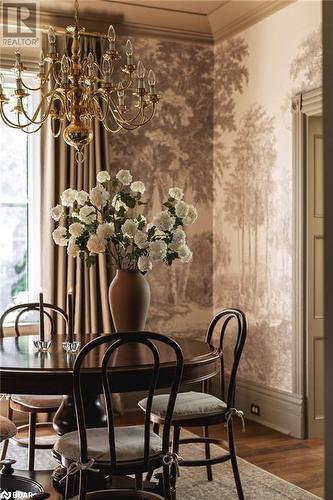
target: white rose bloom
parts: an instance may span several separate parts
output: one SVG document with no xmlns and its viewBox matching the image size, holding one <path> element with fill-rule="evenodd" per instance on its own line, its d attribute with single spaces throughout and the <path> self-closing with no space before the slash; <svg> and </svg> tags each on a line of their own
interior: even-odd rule
<svg viewBox="0 0 333 500">
<path fill-rule="evenodd" d="M 57 205 L 51 209 L 51 216 L 55 221 L 59 221 L 63 215 L 64 214 L 64 210 L 62 205 L 59 204 Z"/>
<path fill-rule="evenodd" d="M 133 221 L 135 220 L 127 219 L 121 227 L 121 230 L 123 234 L 129 237 L 134 237 L 137 231 L 137 224 Z"/>
<path fill-rule="evenodd" d="M 90 199 L 91 203 L 99 209 L 103 208 L 106 205 L 109 198 L 109 194 L 107 190 L 101 185 L 99 185 L 93 188 L 92 188 L 89 194 Z"/>
<path fill-rule="evenodd" d="M 184 230 L 180 228 L 177 228 L 173 234 L 172 242 L 175 242 L 184 244 L 186 240 L 186 234 Z"/>
<path fill-rule="evenodd" d="M 77 201 L 79 205 L 83 206 L 88 200 L 89 195 L 88 194 L 86 191 L 82 190 L 80 190 L 79 192 L 78 190 L 76 197 L 76 201 Z"/>
<path fill-rule="evenodd" d="M 160 240 L 156 240 L 149 243 L 149 256 L 152 261 L 161 260 L 166 256 L 167 252 L 167 245 L 164 241 Z"/>
<path fill-rule="evenodd" d="M 132 181 L 132 176 L 129 170 L 126 170 L 122 169 L 116 174 L 116 178 L 124 185 L 130 185 L 130 184 Z"/>
<path fill-rule="evenodd" d="M 186 263 L 190 262 L 192 260 L 192 256 L 193 256 L 192 252 L 187 245 L 182 245 L 178 250 L 178 257 L 180 258 L 181 262 Z"/>
<path fill-rule="evenodd" d="M 87 248 L 90 253 L 96 254 L 105 252 L 106 248 L 106 242 L 104 238 L 102 238 L 96 234 L 91 236 L 90 237 L 87 243 Z"/>
<path fill-rule="evenodd" d="M 148 256 L 140 256 L 138 260 L 138 269 L 142 272 L 147 272 L 151 270 L 152 268 L 152 262 Z"/>
<path fill-rule="evenodd" d="M 64 191 L 61 196 L 61 202 L 63 206 L 73 207 L 73 205 L 76 200 L 77 195 L 77 191 L 69 188 Z"/>
<path fill-rule="evenodd" d="M 187 225 L 193 224 L 197 219 L 198 218 L 198 214 L 197 210 L 193 205 L 189 205 L 188 208 L 188 212 L 186 216 L 183 221 L 184 224 Z"/>
<path fill-rule="evenodd" d="M 105 239 L 110 237 L 111 236 L 115 233 L 115 228 L 113 223 L 102 223 L 104 224 L 100 224 L 97 228 L 96 234 L 100 237 Z"/>
<path fill-rule="evenodd" d="M 78 217 L 80 218 L 80 220 L 86 224 L 90 224 L 94 222 L 96 219 L 96 214 L 94 208 L 91 206 L 85 205 L 87 206 L 84 206 L 80 209 Z"/>
<path fill-rule="evenodd" d="M 145 187 L 144 183 L 140 181 L 136 181 L 131 183 L 130 189 L 134 192 L 137 192 L 141 194 L 144 194 L 146 188 Z"/>
<path fill-rule="evenodd" d="M 149 244 L 147 240 L 147 234 L 144 232 L 140 230 L 138 230 L 135 234 L 134 238 L 134 242 L 140 249 L 144 249 L 148 247 Z"/>
<path fill-rule="evenodd" d="M 175 206 L 175 210 L 176 216 L 182 219 L 186 217 L 189 210 L 189 206 L 183 201 L 179 201 Z"/>
<path fill-rule="evenodd" d="M 78 256 L 80 251 L 79 246 L 74 242 L 72 242 L 70 241 L 67 248 L 67 254 L 72 257 L 74 258 Z"/>
<path fill-rule="evenodd" d="M 66 246 L 68 242 L 67 235 L 67 231 L 65 227 L 61 226 L 60 226 L 54 230 L 52 234 L 53 239 L 56 244 L 60 246 Z"/>
<path fill-rule="evenodd" d="M 168 210 L 164 210 L 156 215 L 153 220 L 153 224 L 159 229 L 163 231 L 171 230 L 172 229 L 175 222 L 175 218 L 172 216 Z"/>
<path fill-rule="evenodd" d="M 123 202 L 117 198 L 117 195 L 115 195 L 112 201 L 112 206 L 116 209 L 114 210 L 119 211 L 122 207 L 127 211 L 129 207 Z"/>
<path fill-rule="evenodd" d="M 183 191 L 181 188 L 177 187 L 174 187 L 169 189 L 169 196 L 173 198 L 178 201 L 182 199 L 184 195 Z"/>
<path fill-rule="evenodd" d="M 97 180 L 99 183 L 103 183 L 109 181 L 111 177 L 108 171 L 104 170 L 105 171 L 100 171 L 97 175 Z"/>
<path fill-rule="evenodd" d="M 177 228 L 173 234 L 172 242 L 168 245 L 171 250 L 177 252 L 179 248 L 183 246 L 185 244 L 186 240 L 186 234 L 181 228 Z"/>
<path fill-rule="evenodd" d="M 76 237 L 77 237 L 81 236 L 85 229 L 84 225 L 80 223 L 76 222 L 70 225 L 68 229 L 70 234 Z"/>
</svg>

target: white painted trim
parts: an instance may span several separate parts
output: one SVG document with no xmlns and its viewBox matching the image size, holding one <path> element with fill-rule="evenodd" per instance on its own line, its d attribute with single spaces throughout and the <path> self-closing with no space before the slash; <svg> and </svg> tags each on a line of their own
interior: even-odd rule
<svg viewBox="0 0 333 500">
<path fill-rule="evenodd" d="M 300 415 L 303 421 L 301 426 L 303 433 L 300 437 L 305 437 L 306 429 L 305 421 L 306 417 L 305 405 L 306 391 L 306 349 L 307 341 L 306 337 L 305 314 L 305 222 L 305 206 L 305 130 L 307 117 L 321 115 L 323 110 L 322 88 L 317 88 L 294 96 L 292 100 L 293 124 L 292 130 L 293 138 L 293 237 L 294 244 L 293 259 L 293 310 L 294 324 L 293 347 L 293 392 L 302 399 L 304 407 Z"/>
<path fill-rule="evenodd" d="M 304 397 L 294 393 L 290 393 L 273 388 L 264 387 L 251 382 L 239 381 L 237 385 L 236 394 L 236 406 L 244 412 L 247 418 L 261 424 L 293 437 L 300 438 L 304 437 Z M 260 408 L 260 416 L 253 415 L 250 410 L 251 404 L 257 404 Z"/>
</svg>

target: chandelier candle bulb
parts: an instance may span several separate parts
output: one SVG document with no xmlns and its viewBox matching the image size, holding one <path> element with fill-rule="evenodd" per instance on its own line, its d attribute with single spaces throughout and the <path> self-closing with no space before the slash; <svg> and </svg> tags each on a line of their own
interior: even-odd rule
<svg viewBox="0 0 333 500">
<path fill-rule="evenodd" d="M 44 291 L 40 290 L 39 299 L 39 317 L 40 315 L 39 327 L 40 339 L 43 343 L 45 340 L 44 319 L 44 305 L 43 292 Z"/>
<path fill-rule="evenodd" d="M 131 40 L 128 39 L 126 43 L 126 48 L 127 64 L 128 66 L 133 65 L 133 47 L 131 41 Z"/>
<path fill-rule="evenodd" d="M 111 51 L 115 50 L 115 45 L 116 35 L 115 30 L 113 26 L 114 25 L 110 25 L 108 31 L 108 33 L 107 37 L 109 42 L 109 48 Z"/>
<path fill-rule="evenodd" d="M 73 295 L 71 287 L 68 291 L 67 300 L 68 298 L 68 340 L 71 344 L 74 340 L 74 326 L 73 305 Z"/>
<path fill-rule="evenodd" d="M 156 81 L 155 75 L 152 69 L 150 69 L 148 75 L 148 81 L 150 93 L 153 94 L 155 93 L 155 89 Z"/>
<path fill-rule="evenodd" d="M 4 77 L 3 73 L 0 73 L 0 94 L 4 93 L 3 92 L 4 81 Z"/>
<path fill-rule="evenodd" d="M 48 32 L 49 51 L 50 54 L 55 54 L 56 50 L 55 45 L 56 41 L 56 37 L 54 28 L 51 26 L 50 25 Z"/>
<path fill-rule="evenodd" d="M 42 50 L 40 53 L 40 59 L 38 65 L 39 63 L 40 71 L 43 72 L 45 64 L 44 56 L 44 52 Z"/>
<path fill-rule="evenodd" d="M 145 89 L 145 83 L 144 79 L 145 73 L 145 68 L 141 60 L 138 63 L 137 69 L 138 85 L 138 89 Z"/>
<path fill-rule="evenodd" d="M 124 105 L 124 94 L 125 96 L 124 88 L 122 82 L 119 82 L 118 87 L 117 93 L 119 102 L 119 105 L 122 106 Z"/>
</svg>

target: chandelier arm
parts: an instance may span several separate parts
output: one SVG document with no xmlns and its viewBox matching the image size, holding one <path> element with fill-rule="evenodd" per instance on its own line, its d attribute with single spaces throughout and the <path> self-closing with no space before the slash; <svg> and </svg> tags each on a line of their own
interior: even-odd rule
<svg viewBox="0 0 333 500">
<path fill-rule="evenodd" d="M 96 111 L 94 114 L 95 118 L 96 118 L 100 121 L 102 121 L 106 119 L 108 111 L 108 107 L 106 104 L 105 109 L 105 111 L 104 112 L 98 100 L 94 96 L 92 99 L 93 106 Z M 96 109 L 95 107 L 96 105 Z"/>
<path fill-rule="evenodd" d="M 20 127 L 18 124 L 14 124 L 16 123 L 10 121 L 6 115 L 3 108 L 3 104 L 1 102 L 0 109 L 0 113 L 1 117 L 6 125 L 10 127 L 11 128 L 16 129 L 20 129 Z"/>
<path fill-rule="evenodd" d="M 143 110 L 144 109 L 140 107 L 139 111 L 138 112 L 134 117 L 126 119 L 122 118 L 122 116 L 118 109 L 116 109 L 118 115 L 117 117 L 112 113 L 115 118 L 120 123 L 131 125 L 133 124 L 134 127 L 137 128 L 137 126 L 140 126 L 140 124 L 138 125 L 135 124 L 135 122 L 139 117 L 141 114 L 144 119 L 144 115 L 142 114 Z"/>
<path fill-rule="evenodd" d="M 32 124 L 37 125 L 42 125 L 48 119 L 51 107 L 53 103 L 54 97 L 57 93 L 55 90 L 51 92 L 42 97 L 42 99 L 36 109 L 32 118 L 29 117 L 24 109 L 23 104 L 22 106 L 22 110 L 23 114 L 28 121 Z M 35 121 L 40 111 L 43 104 L 44 99 L 48 98 L 46 97 L 51 97 L 48 105 L 43 117 L 39 121 Z M 22 98 L 20 98 L 21 102 L 22 104 Z"/>
<path fill-rule="evenodd" d="M 52 70 L 52 74 L 53 78 L 54 79 L 57 86 L 61 87 L 60 75 L 61 69 L 61 65 L 57 76 L 55 68 L 57 63 L 60 64 L 60 61 L 56 61 L 51 64 L 50 71 Z"/>
<path fill-rule="evenodd" d="M 102 123 L 104 127 L 107 131 L 112 133 L 114 134 L 120 131 L 121 130 L 121 126 L 119 124 L 118 127 L 115 129 L 111 129 L 104 120 L 103 122 L 102 120 Z"/>
<path fill-rule="evenodd" d="M 25 127 L 20 128 L 22 127 L 19 128 L 25 133 L 28 134 L 32 134 L 38 132 L 40 130 L 44 123 L 42 123 L 35 129 L 30 131 L 25 129 L 27 128 Z M 20 119 L 18 115 L 18 121 L 20 124 Z M 29 126 L 32 124 L 27 125 Z"/>
<path fill-rule="evenodd" d="M 3 108 L 2 103 L 1 106 L 1 116 L 5 123 L 12 128 L 21 129 L 21 130 L 31 125 L 32 123 L 30 122 L 22 125 L 21 123 L 20 125 L 19 114 L 20 113 L 17 113 L 17 117 L 18 119 L 17 123 L 12 122 L 8 117 L 4 111 Z"/>
<path fill-rule="evenodd" d="M 27 89 L 27 90 L 34 91 L 38 91 L 42 89 L 42 88 L 48 80 L 48 79 L 50 75 L 51 69 L 51 65 L 47 73 L 41 81 L 41 83 L 39 87 L 30 87 L 24 83 L 23 79 L 21 79 L 23 87 Z"/>
<path fill-rule="evenodd" d="M 120 123 L 121 127 L 127 130 L 132 130 L 136 128 L 138 128 L 146 124 L 154 117 L 156 108 L 155 104 L 154 102 L 153 107 L 150 116 L 144 120 L 139 123 L 129 123 L 130 127 L 131 128 L 124 126 L 129 124 L 126 121 L 123 126 L 117 119 L 117 123 Z M 144 115 L 143 116 L 144 118 Z"/>
</svg>

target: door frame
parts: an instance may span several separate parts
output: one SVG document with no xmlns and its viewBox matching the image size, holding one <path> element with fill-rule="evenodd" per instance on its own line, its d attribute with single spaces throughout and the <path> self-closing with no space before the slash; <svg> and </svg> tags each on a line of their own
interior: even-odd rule
<svg viewBox="0 0 333 500">
<path fill-rule="evenodd" d="M 307 351 L 306 308 L 306 236 L 305 232 L 306 214 L 305 210 L 306 194 L 306 151 L 307 143 L 306 138 L 307 118 L 313 116 L 323 116 L 323 98 L 322 87 L 313 90 L 296 94 L 292 99 L 292 121 L 293 143 L 293 237 L 294 244 L 293 259 L 293 317 L 294 321 L 293 352 L 293 392 L 302 396 L 304 403 L 303 413 L 302 432 L 303 437 L 307 437 L 306 379 Z"/>
</svg>

